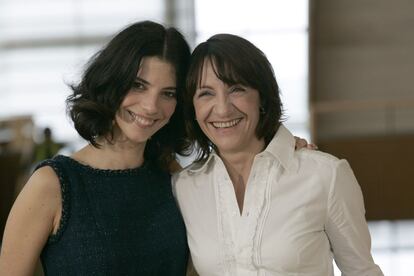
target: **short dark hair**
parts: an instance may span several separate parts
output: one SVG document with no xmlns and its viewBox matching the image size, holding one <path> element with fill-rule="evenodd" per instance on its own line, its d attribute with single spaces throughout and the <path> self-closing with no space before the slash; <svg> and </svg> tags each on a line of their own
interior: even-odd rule
<svg viewBox="0 0 414 276">
<path fill-rule="evenodd" d="M 177 103 L 175 111 L 168 124 L 153 135 L 147 143 L 144 154 L 146 160 L 155 161 L 164 168 L 175 158 L 175 152 L 180 153 L 186 148 L 184 140 L 185 130 L 183 122 L 183 115 L 182 102 L 185 80 L 190 58 L 190 49 L 182 34 L 174 28 L 166 28 L 160 24 L 149 21 L 145 21 L 132 24 L 120 32 L 105 46 L 91 58 L 79 84 L 70 86 L 73 92 L 66 100 L 68 113 L 73 121 L 75 128 L 80 135 L 94 146 L 99 148 L 100 144 L 96 140 L 100 137 L 113 137 L 113 122 L 117 111 L 124 98 L 133 85 L 142 59 L 146 57 L 157 57 L 171 64 L 175 69 L 177 93 Z"/>
<path fill-rule="evenodd" d="M 239 36 L 228 34 L 217 34 L 197 46 L 192 53 L 191 60 L 186 83 L 186 94 L 184 98 L 186 128 L 189 140 L 198 151 L 197 161 L 207 158 L 215 146 L 202 131 L 195 119 L 195 112 L 193 102 L 194 93 L 201 83 L 203 68 L 205 60 L 212 63 L 216 76 L 221 80 L 228 85 L 241 84 L 258 90 L 260 96 L 261 110 L 260 120 L 256 129 L 256 134 L 259 139 L 264 138 L 266 145 L 272 139 L 281 123 L 283 110 L 281 101 L 279 88 L 271 65 L 264 53 L 249 41 Z"/>
</svg>

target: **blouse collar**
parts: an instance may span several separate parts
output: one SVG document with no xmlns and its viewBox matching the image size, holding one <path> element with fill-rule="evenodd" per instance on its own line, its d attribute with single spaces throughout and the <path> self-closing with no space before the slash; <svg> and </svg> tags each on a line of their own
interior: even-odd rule
<svg viewBox="0 0 414 276">
<path fill-rule="evenodd" d="M 294 156 L 296 142 L 294 137 L 285 126 L 281 124 L 278 130 L 273 138 L 264 151 L 257 154 L 255 158 L 259 157 L 269 155 L 278 160 L 285 169 L 289 171 L 296 172 L 299 166 L 298 161 Z M 218 154 L 213 150 L 207 159 L 202 161 L 196 162 L 189 166 L 189 172 L 193 173 L 197 173 L 202 172 L 208 168 L 216 158 L 220 158 Z"/>
</svg>

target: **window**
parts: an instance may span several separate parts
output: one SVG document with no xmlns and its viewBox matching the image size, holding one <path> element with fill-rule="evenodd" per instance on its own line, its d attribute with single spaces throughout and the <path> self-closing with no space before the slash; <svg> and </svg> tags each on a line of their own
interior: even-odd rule
<svg viewBox="0 0 414 276">
<path fill-rule="evenodd" d="M 229 0 L 225 1 L 217 0 L 195 0 L 195 19 L 197 35 L 197 43 L 204 41 L 213 34 L 220 33 L 230 33 L 239 35 L 249 40 L 265 53 L 272 65 L 281 91 L 287 121 L 285 123 L 294 135 L 304 137 L 309 140 L 308 85 L 308 0 L 287 1 L 277 0 L 261 0 L 251 1 Z"/>
<path fill-rule="evenodd" d="M 162 22 L 165 15 L 165 0 L 152 0 L 150 6 L 146 0 L 61 0 L 57 1 L 49 0 L 28 1 L 20 0 L 1 0 L 0 5 L 0 118 L 31 115 L 35 124 L 39 129 L 48 126 L 54 131 L 54 138 L 60 141 L 77 140 L 78 136 L 65 113 L 65 98 L 70 92 L 67 84 L 77 81 L 85 63 L 92 54 L 108 41 L 110 36 L 128 24 L 138 20 L 150 19 L 155 21 Z"/>
</svg>

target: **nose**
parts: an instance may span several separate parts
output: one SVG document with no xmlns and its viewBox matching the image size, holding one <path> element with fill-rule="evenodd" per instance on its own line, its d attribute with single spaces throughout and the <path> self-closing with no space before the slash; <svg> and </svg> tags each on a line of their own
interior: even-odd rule
<svg viewBox="0 0 414 276">
<path fill-rule="evenodd" d="M 228 95 L 223 93 L 222 95 L 218 96 L 216 101 L 214 109 L 217 115 L 224 117 L 228 116 L 232 111 L 233 109 L 233 105 L 229 96 Z"/>
<path fill-rule="evenodd" d="M 150 93 L 143 97 L 141 104 L 142 109 L 149 115 L 152 115 L 157 113 L 158 111 L 158 97 L 157 95 L 153 95 Z"/>
</svg>

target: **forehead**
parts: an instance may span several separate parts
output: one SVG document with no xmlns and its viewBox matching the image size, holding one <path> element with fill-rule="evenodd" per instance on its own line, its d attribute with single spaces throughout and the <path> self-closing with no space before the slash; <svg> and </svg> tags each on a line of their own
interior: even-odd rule
<svg viewBox="0 0 414 276">
<path fill-rule="evenodd" d="M 219 80 L 224 83 L 228 85 L 233 85 L 238 83 L 243 84 L 247 84 L 245 80 L 240 75 L 235 65 L 229 61 L 223 58 L 216 57 L 206 57 L 199 63 L 198 68 L 198 76 L 197 74 L 198 85 L 200 85 L 208 79 L 211 80 Z"/>
<path fill-rule="evenodd" d="M 214 62 L 206 58 L 200 68 L 199 73 L 199 80 L 200 82 L 204 82 L 208 80 L 214 79 L 215 80 L 219 80 L 219 76 L 217 73 L 216 68 Z"/>
<path fill-rule="evenodd" d="M 141 61 L 139 68 L 137 72 L 137 77 L 145 80 L 151 83 L 155 82 L 170 83 L 170 85 L 175 85 L 175 70 L 174 66 L 170 63 L 157 57 L 144 57 Z"/>
</svg>

